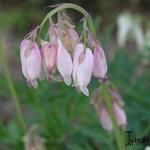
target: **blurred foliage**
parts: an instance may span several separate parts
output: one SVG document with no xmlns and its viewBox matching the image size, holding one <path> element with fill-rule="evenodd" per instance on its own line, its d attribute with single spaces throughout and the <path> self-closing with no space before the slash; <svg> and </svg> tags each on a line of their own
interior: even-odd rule
<svg viewBox="0 0 150 150">
<path fill-rule="evenodd" d="M 116 147 L 113 136 L 104 131 L 99 122 L 99 119 L 92 105 L 90 105 L 90 98 L 76 92 L 75 89 L 66 86 L 62 83 L 56 83 L 43 81 L 39 83 L 39 88 L 36 90 L 29 88 L 25 82 L 25 79 L 21 78 L 21 79 L 14 80 L 15 86 L 23 109 L 25 120 L 28 126 L 29 127 L 35 124 L 41 125 L 41 136 L 46 139 L 46 145 L 47 149 L 58 150 L 58 149 L 69 150 L 116 150 Z M 150 105 L 150 83 L 149 66 L 144 65 L 142 56 L 130 49 L 117 49 L 112 60 L 108 59 L 109 71 L 109 79 L 113 81 L 117 86 L 125 102 L 125 108 L 128 118 L 128 125 L 126 130 L 130 130 L 134 132 L 137 137 L 144 137 L 150 135 L 150 119 L 149 115 Z M 14 41 L 19 37 L 23 38 L 24 35 L 37 24 L 38 25 L 48 10 L 49 9 L 42 9 L 49 4 L 49 1 L 35 0 L 19 1 L 1 0 L 0 5 L 0 30 L 4 30 L 11 31 L 15 37 Z M 99 27 L 103 28 L 103 30 L 98 36 L 107 53 L 113 53 L 107 48 L 113 36 L 113 32 L 115 23 L 111 23 L 104 28 L 103 22 L 111 21 L 109 15 L 113 18 L 115 13 L 121 9 L 134 6 L 141 6 L 141 10 L 145 12 L 149 9 L 148 5 L 150 2 L 145 0 L 123 1 L 119 0 L 111 1 L 95 0 L 91 1 L 69 1 L 71 2 L 75 2 L 81 5 L 92 13 L 97 15 L 101 12 L 101 17 L 95 17 L 95 25 L 97 29 L 97 33 L 99 33 Z M 15 116 L 11 116 L 7 122 L 0 121 L 0 150 L 18 150 L 23 149 L 22 136 L 16 120 Z M 11 99 L 6 83 L 4 75 L 0 74 L 0 98 Z M 19 51 L 16 41 L 12 45 L 15 58 L 19 63 Z M 127 150 L 140 150 L 144 149 L 145 145 L 136 145 L 127 147 Z M 93 91 L 97 85 L 94 78 L 90 87 L 90 91 Z M 51 3 L 57 3 L 61 0 L 52 0 Z M 20 71 L 19 73 L 20 77 L 22 74 Z M 102 18 L 105 16 L 109 16 L 106 18 Z M 117 7 L 119 9 L 113 9 Z"/>
</svg>

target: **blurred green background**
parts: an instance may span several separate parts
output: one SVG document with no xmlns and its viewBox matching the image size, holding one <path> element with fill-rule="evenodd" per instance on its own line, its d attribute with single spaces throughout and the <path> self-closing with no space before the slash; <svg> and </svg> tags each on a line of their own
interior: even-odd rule
<svg viewBox="0 0 150 150">
<path fill-rule="evenodd" d="M 33 29 L 36 25 L 40 24 L 45 15 L 51 10 L 45 7 L 52 4 L 66 2 L 71 2 L 79 5 L 86 9 L 91 15 L 94 20 L 98 38 L 102 44 L 106 54 L 108 65 L 108 77 L 117 87 L 125 103 L 125 109 L 128 119 L 128 124 L 126 130 L 130 130 L 134 132 L 137 137 L 143 138 L 149 136 L 150 138 L 150 54 L 150 47 L 147 46 L 144 50 L 139 51 L 134 40 L 128 40 L 124 47 L 120 48 L 117 45 L 117 31 L 118 33 L 117 21 L 118 15 L 125 11 L 129 11 L 133 15 L 137 15 L 142 21 L 141 27 L 145 35 L 150 28 L 150 1 L 148 0 L 93 0 L 70 0 L 66 1 L 54 0 L 0 0 L 0 40 L 5 39 L 4 45 L 3 47 L 1 42 L 0 50 L 5 51 L 5 59 L 8 64 L 9 69 L 16 91 L 18 95 L 25 121 L 28 127 L 35 125 L 40 125 L 38 132 L 45 140 L 45 145 L 48 150 L 117 150 L 113 135 L 109 134 L 102 128 L 98 117 L 94 108 L 90 103 L 90 97 L 86 97 L 82 94 L 76 92 L 74 88 L 68 87 L 62 83 L 41 81 L 37 90 L 28 87 L 22 74 L 19 53 L 19 43 L 29 31 Z M 23 137 L 22 133 L 17 121 L 15 110 L 7 82 L 7 77 L 3 69 L 3 64 L 0 64 L 0 150 L 22 150 L 24 146 L 22 141 Z M 126 150 L 142 150 L 148 145 L 142 144 L 136 144 L 132 146 L 127 146 Z M 81 16 L 77 13 L 71 12 L 71 16 L 74 22 L 79 23 Z M 90 89 L 90 94 L 97 86 L 96 81 L 93 79 L 89 87 Z M 142 53 L 146 49 L 146 56 Z"/>
</svg>

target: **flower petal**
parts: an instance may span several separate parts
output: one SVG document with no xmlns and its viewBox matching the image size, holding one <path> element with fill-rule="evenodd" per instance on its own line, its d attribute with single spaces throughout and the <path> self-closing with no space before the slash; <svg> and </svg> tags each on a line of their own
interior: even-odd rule
<svg viewBox="0 0 150 150">
<path fill-rule="evenodd" d="M 49 70 L 47 71 L 51 71 L 54 67 L 56 63 L 57 51 L 56 46 L 47 42 L 44 42 L 42 45 L 43 60 L 45 67 Z"/>
<path fill-rule="evenodd" d="M 72 66 L 72 61 L 71 57 L 69 53 L 65 48 L 62 43 L 60 39 L 58 37 L 58 45 L 57 60 L 57 68 L 60 73 L 61 74 L 63 78 L 65 83 L 68 85 L 72 84 L 71 83 L 72 78 L 71 80 L 72 69 L 73 68 Z"/>
<path fill-rule="evenodd" d="M 101 46 L 99 45 L 98 47 L 94 49 L 94 55 L 93 53 L 94 59 L 94 67 L 93 72 L 94 76 L 100 78 L 104 78 L 107 72 L 107 65 L 105 55 L 103 50 Z"/>
<path fill-rule="evenodd" d="M 122 47 L 126 44 L 125 43 L 127 40 L 128 35 L 131 30 L 131 29 L 133 25 L 133 21 L 130 13 L 126 12 L 118 16 L 117 21 L 118 28 L 117 37 L 117 41 L 120 47 Z"/>
<path fill-rule="evenodd" d="M 31 50 L 31 52 L 29 56 L 27 56 L 26 63 L 26 69 L 31 80 L 36 79 L 40 76 L 41 70 L 41 56 L 40 51 L 36 43 L 33 43 Z"/>
<path fill-rule="evenodd" d="M 110 117 L 105 107 L 103 106 L 100 111 L 100 118 L 102 126 L 104 129 L 110 132 L 113 130 L 112 122 Z"/>
<path fill-rule="evenodd" d="M 89 83 L 90 82 L 93 69 L 93 56 L 91 50 L 88 48 L 87 47 L 85 54 L 85 56 L 83 60 L 79 66 L 77 72 L 77 81 L 81 90 L 84 94 L 88 96 L 89 94 L 88 89 L 86 88 Z"/>
<path fill-rule="evenodd" d="M 40 51 L 37 44 L 34 42 L 27 40 L 23 40 L 21 43 L 20 49 L 20 53 L 22 68 L 23 73 L 27 80 L 37 80 L 35 79 L 39 78 L 41 71 L 41 56 Z"/>
<path fill-rule="evenodd" d="M 79 64 L 79 57 L 84 51 L 84 45 L 81 43 L 77 45 L 74 52 L 73 61 L 73 79 L 76 86 L 77 83 L 77 71 Z"/>
<path fill-rule="evenodd" d="M 127 120 L 126 115 L 124 111 L 121 107 L 118 107 L 120 106 L 115 103 L 113 103 L 113 110 L 115 114 L 117 121 L 118 125 L 123 128 L 126 126 Z"/>
</svg>

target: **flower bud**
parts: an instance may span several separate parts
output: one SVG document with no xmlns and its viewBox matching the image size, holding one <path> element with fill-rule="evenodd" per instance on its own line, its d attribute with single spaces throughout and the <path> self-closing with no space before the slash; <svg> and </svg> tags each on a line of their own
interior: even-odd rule
<svg viewBox="0 0 150 150">
<path fill-rule="evenodd" d="M 102 47 L 96 39 L 94 35 L 90 32 L 88 30 L 88 40 L 91 46 L 94 50 L 93 54 L 94 58 L 94 62 L 93 75 L 98 78 L 103 78 L 101 79 L 105 78 L 105 76 L 107 72 L 107 65 L 105 55 Z"/>
<path fill-rule="evenodd" d="M 113 131 L 113 127 L 112 123 L 111 118 L 108 112 L 101 96 L 100 95 L 100 89 L 97 89 L 93 92 L 91 102 L 94 106 L 100 118 L 101 123 L 103 128 L 109 132 L 112 132 Z M 112 104 L 112 109 L 116 119 L 118 126 L 122 128 L 126 128 L 125 127 L 127 123 L 126 115 L 124 111 L 118 103 L 117 101 L 113 101 Z"/>
<path fill-rule="evenodd" d="M 98 44 L 97 47 L 94 48 L 94 54 L 93 52 L 94 60 L 94 64 L 93 73 L 95 77 L 100 78 L 104 78 L 107 72 L 107 65 L 105 55 L 103 50 L 101 46 Z"/>
<path fill-rule="evenodd" d="M 127 123 L 126 119 L 126 115 L 124 111 L 118 104 L 114 103 L 113 104 L 113 111 L 117 121 L 118 126 L 122 128 L 126 128 L 125 127 Z M 113 130 L 112 122 L 110 117 L 104 105 L 103 107 L 101 107 L 100 111 L 100 115 L 99 113 L 100 117 L 101 123 L 104 129 L 105 129 L 110 132 Z"/>
<path fill-rule="evenodd" d="M 125 127 L 127 123 L 126 115 L 124 111 L 118 104 L 114 103 L 113 104 L 113 110 L 115 114 L 116 120 L 117 118 L 117 122 L 120 127 L 125 128 Z"/>
<path fill-rule="evenodd" d="M 34 87 L 37 88 L 37 80 L 40 76 L 41 70 L 41 57 L 40 50 L 37 44 L 36 43 L 29 40 L 26 40 L 26 39 L 22 41 L 20 47 L 20 55 L 22 67 L 22 71 L 29 84 L 30 84 Z"/>
<path fill-rule="evenodd" d="M 112 132 L 113 128 L 111 119 L 105 107 L 103 107 L 105 106 L 101 107 L 99 117 L 100 115 L 100 120 L 103 128 L 109 132 Z"/>
<path fill-rule="evenodd" d="M 45 67 L 48 72 L 49 72 L 53 69 L 56 64 L 57 52 L 56 46 L 52 44 L 50 44 L 47 42 L 43 42 L 42 45 L 42 51 L 43 57 L 44 69 Z"/>
</svg>

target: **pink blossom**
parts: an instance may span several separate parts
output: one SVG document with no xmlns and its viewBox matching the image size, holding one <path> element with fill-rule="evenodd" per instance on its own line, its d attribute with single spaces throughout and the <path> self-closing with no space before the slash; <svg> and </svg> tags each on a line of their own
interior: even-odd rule
<svg viewBox="0 0 150 150">
<path fill-rule="evenodd" d="M 58 39 L 58 44 L 57 59 L 57 68 L 60 73 L 62 76 L 66 85 L 70 85 L 72 80 L 71 78 L 72 70 L 72 59 L 69 53 L 65 48 L 63 45 L 61 40 L 60 39 L 59 37 Z"/>
<path fill-rule="evenodd" d="M 41 58 L 40 49 L 39 49 L 37 44 L 36 43 L 29 40 L 26 40 L 26 39 L 22 41 L 20 47 L 20 54 L 22 67 L 22 71 L 25 77 L 30 84 L 36 88 L 37 86 L 37 82 L 36 80 L 40 77 L 41 69 Z"/>
<path fill-rule="evenodd" d="M 103 107 L 105 106 L 101 107 L 99 115 L 100 115 L 100 120 L 103 128 L 108 131 L 111 132 L 112 132 L 113 128 L 111 119 L 105 107 Z"/>
<path fill-rule="evenodd" d="M 115 114 L 117 121 L 118 125 L 123 128 L 125 128 L 126 124 L 127 124 L 127 120 L 126 115 L 124 111 L 120 106 L 115 103 L 113 103 L 113 110 Z"/>
<path fill-rule="evenodd" d="M 48 71 L 49 72 L 53 69 L 56 64 L 57 52 L 56 46 L 53 44 L 51 44 L 47 42 L 43 42 L 42 44 L 42 48 L 43 60 L 44 66 Z"/>
<path fill-rule="evenodd" d="M 77 74 L 78 66 L 80 65 L 79 58 L 82 53 L 83 55 L 84 49 L 84 45 L 81 43 L 77 45 L 74 52 L 73 61 L 73 79 L 76 86 L 77 84 Z"/>
<path fill-rule="evenodd" d="M 87 47 L 84 54 L 83 51 L 84 53 L 84 48 L 83 43 L 82 45 L 81 43 L 77 45 L 75 49 L 73 63 L 73 79 L 75 83 L 75 86 L 79 87 L 80 90 L 87 96 L 89 95 L 89 91 L 87 87 L 91 79 L 93 67 L 93 56 L 91 50 L 88 48 Z"/>
<path fill-rule="evenodd" d="M 127 123 L 126 115 L 124 111 L 117 103 L 113 103 L 113 111 L 117 121 L 118 126 L 122 128 L 126 128 L 125 127 Z M 102 123 L 103 128 L 110 132 L 113 130 L 112 122 L 109 114 L 104 105 L 100 108 L 99 116 L 100 114 L 101 125 Z"/>
<path fill-rule="evenodd" d="M 94 57 L 94 66 L 93 73 L 95 77 L 100 78 L 104 78 L 107 72 L 107 65 L 105 55 L 103 50 L 101 46 L 99 45 L 95 47 L 94 50 L 94 55 L 93 53 Z"/>
</svg>

